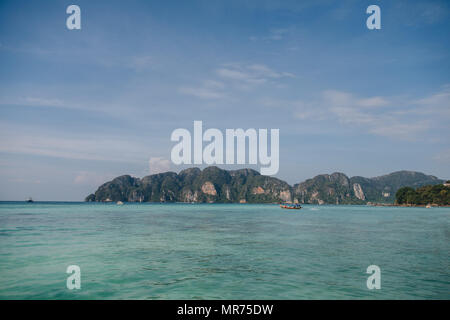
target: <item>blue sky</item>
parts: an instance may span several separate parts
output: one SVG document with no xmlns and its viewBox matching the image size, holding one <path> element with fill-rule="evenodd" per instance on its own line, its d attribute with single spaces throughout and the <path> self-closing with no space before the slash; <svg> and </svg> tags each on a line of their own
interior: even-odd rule
<svg viewBox="0 0 450 320">
<path fill-rule="evenodd" d="M 153 172 L 183 169 L 170 163 L 171 133 L 176 127 L 192 130 L 193 120 L 202 120 L 205 128 L 280 128 L 280 170 L 276 176 L 293 184 L 322 173 L 343 172 L 349 175 L 375 176 L 403 169 L 419 171 L 450 179 L 450 143 L 449 139 L 450 107 L 450 4 L 445 1 L 184 1 L 1 1 L 0 5 L 0 200 L 22 200 L 30 195 L 39 200 L 81 200 L 101 183 L 118 175 L 129 174 L 141 177 Z M 66 7 L 75 3 L 81 7 L 82 30 L 66 29 Z M 367 30 L 365 9 L 373 3 L 381 7 L 381 30 Z"/>
</svg>

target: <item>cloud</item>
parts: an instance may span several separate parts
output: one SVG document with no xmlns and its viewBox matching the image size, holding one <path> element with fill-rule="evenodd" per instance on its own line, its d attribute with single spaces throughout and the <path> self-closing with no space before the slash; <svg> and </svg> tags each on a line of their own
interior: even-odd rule
<svg viewBox="0 0 450 320">
<path fill-rule="evenodd" d="M 12 178 L 7 180 L 10 182 L 16 183 L 37 184 L 41 184 L 41 180 L 37 179 L 32 179 L 16 178 Z"/>
<path fill-rule="evenodd" d="M 260 79 L 254 78 L 251 74 L 243 72 L 244 71 L 228 68 L 220 68 L 218 69 L 217 70 L 217 74 L 221 77 L 230 79 L 234 80 L 238 80 L 250 82 L 261 82 L 266 80 L 264 79 Z"/>
<path fill-rule="evenodd" d="M 363 127 L 368 132 L 377 135 L 393 138 L 408 140 L 412 140 L 416 139 L 418 134 L 428 129 L 429 125 L 427 121 L 420 120 L 407 117 L 403 114 L 395 113 L 396 109 L 388 99 L 383 97 L 358 97 L 350 93 L 335 91 L 325 91 L 323 95 L 328 106 L 328 110 L 337 117 L 341 123 Z"/>
<path fill-rule="evenodd" d="M 149 170 L 150 174 L 155 174 L 169 171 L 171 166 L 171 162 L 169 160 L 159 157 L 151 157 L 149 160 Z"/>
<path fill-rule="evenodd" d="M 274 29 L 269 30 L 269 34 L 266 38 L 266 39 L 275 41 L 282 40 L 284 37 L 289 31 L 289 29 L 285 28 L 278 28 Z"/>
<path fill-rule="evenodd" d="M 247 69 L 253 72 L 255 76 L 259 77 L 274 78 L 290 77 L 294 77 L 295 76 L 291 73 L 285 72 L 277 72 L 264 65 L 260 64 L 254 64 L 247 66 Z"/>
<path fill-rule="evenodd" d="M 28 96 L 26 97 L 20 97 L 9 99 L 4 99 L 0 101 L 0 105 L 16 105 L 32 107 L 50 107 L 59 108 L 78 109 L 82 107 L 72 104 L 68 103 L 68 102 L 58 98 L 41 97 L 33 96 Z"/>
<path fill-rule="evenodd" d="M 218 81 L 212 80 L 208 80 L 204 81 L 202 85 L 198 87 L 183 87 L 179 88 L 179 92 L 183 94 L 190 95 L 198 98 L 205 99 L 218 99 L 226 97 L 222 89 L 224 88 L 224 84 Z"/>
<path fill-rule="evenodd" d="M 288 28 L 274 28 L 269 30 L 268 34 L 264 36 L 251 36 L 249 39 L 252 41 L 262 40 L 263 41 L 278 41 L 283 40 L 285 36 L 289 33 L 290 29 Z"/>
<path fill-rule="evenodd" d="M 435 93 L 423 98 L 413 101 L 414 104 L 418 106 L 418 109 L 414 110 L 415 113 L 422 114 L 435 114 L 442 117 L 450 117 L 450 84 L 445 84 L 439 92 Z"/>
<path fill-rule="evenodd" d="M 65 136 L 60 133 L 56 134 L 53 132 L 44 132 L 40 129 L 17 125 L 11 125 L 0 122 L 0 135 L 3 137 L 0 140 L 0 152 L 16 154 L 24 154 L 38 156 L 45 156 L 76 160 L 86 160 L 107 161 L 133 163 L 145 163 L 145 150 L 149 147 L 144 144 L 137 143 L 125 138 L 112 136 L 104 137 L 97 135 L 95 138 L 90 135 Z"/>
<path fill-rule="evenodd" d="M 277 72 L 270 68 L 265 65 L 259 64 L 244 65 L 238 64 L 227 64 L 222 67 L 217 69 L 216 72 L 218 76 L 225 79 L 230 80 L 241 82 L 254 85 L 257 84 L 262 84 L 272 80 L 284 78 L 291 78 L 295 76 L 291 73 L 285 72 Z"/>
<path fill-rule="evenodd" d="M 125 64 L 128 67 L 136 71 L 142 71 L 147 69 L 153 67 L 154 63 L 154 59 L 150 56 L 136 56 L 128 59 Z"/>
<path fill-rule="evenodd" d="M 418 134 L 423 132 L 427 130 L 430 126 L 429 122 L 425 121 L 422 121 L 410 123 L 403 123 L 397 120 L 391 121 L 388 123 L 382 123 L 386 120 L 380 118 L 380 121 L 375 120 L 370 123 L 369 132 L 382 136 L 394 138 L 399 138 L 405 140 L 415 140 Z"/>
<path fill-rule="evenodd" d="M 198 88 L 192 87 L 181 87 L 178 92 L 188 95 L 203 99 L 218 99 L 223 98 L 223 94 L 214 90 L 204 87 L 196 87 Z"/>
<path fill-rule="evenodd" d="M 293 100 L 293 101 L 281 99 L 276 99 L 266 98 L 260 100 L 259 103 L 264 106 L 274 109 L 278 109 L 282 113 L 287 113 L 291 110 L 294 110 L 294 117 L 298 119 L 305 120 L 307 119 L 312 121 L 325 120 L 327 111 L 320 105 L 313 101 L 307 102 L 300 100 Z"/>
<path fill-rule="evenodd" d="M 204 82 L 204 86 L 209 88 L 222 89 L 226 86 L 221 82 L 213 80 L 207 80 Z"/>
<path fill-rule="evenodd" d="M 379 115 L 370 114 L 359 110 L 353 107 L 330 106 L 329 110 L 335 115 L 336 115 L 341 122 L 346 124 L 367 125 L 373 125 L 380 120 Z"/>
<path fill-rule="evenodd" d="M 373 97 L 372 97 L 360 99 L 356 101 L 356 105 L 363 107 L 380 107 L 388 105 L 390 103 L 385 98 L 377 96 Z"/>
<path fill-rule="evenodd" d="M 227 94 L 227 90 L 235 89 L 242 90 L 253 88 L 255 86 L 285 78 L 291 78 L 296 76 L 294 74 L 286 72 L 279 72 L 272 69 L 265 65 L 259 64 L 254 64 L 244 65 L 237 63 L 229 63 L 223 65 L 215 70 L 216 75 L 220 78 L 206 80 L 197 86 L 181 86 L 178 90 L 179 93 L 196 97 L 202 99 L 223 99 L 231 96 Z"/>
<path fill-rule="evenodd" d="M 106 181 L 112 180 L 115 176 L 112 174 L 99 174 L 95 172 L 81 171 L 79 172 L 78 172 L 74 179 L 74 183 L 80 185 L 89 185 L 98 186 L 102 184 Z"/>
<path fill-rule="evenodd" d="M 323 96 L 332 106 L 337 107 L 364 107 L 362 108 L 371 107 L 380 107 L 387 106 L 390 102 L 386 98 L 378 96 L 363 98 L 357 98 L 351 93 L 334 90 L 328 90 L 323 92 Z"/>
<path fill-rule="evenodd" d="M 136 105 L 126 104 L 126 108 L 118 101 L 106 101 L 103 99 L 89 99 L 89 101 L 77 99 L 77 97 L 67 97 L 63 98 L 42 94 L 35 94 L 37 95 L 17 96 L 12 95 L 8 97 L 3 97 L 0 101 L 0 106 L 17 106 L 35 108 L 53 108 L 73 110 L 78 110 L 84 112 L 97 112 L 109 117 L 120 118 L 131 115 L 135 112 L 139 112 L 139 107 Z M 43 88 L 38 88 L 42 91 L 48 91 L 45 87 Z"/>
<path fill-rule="evenodd" d="M 326 90 L 316 99 L 309 102 L 298 101 L 282 102 L 292 109 L 293 114 L 297 119 L 313 121 L 337 121 L 342 125 L 354 127 L 371 134 L 397 139 L 414 141 L 423 138 L 423 134 L 431 128 L 431 123 L 435 124 L 449 116 L 450 98 L 450 89 L 447 85 L 442 91 L 421 99 L 402 99 L 377 96 L 362 97 L 349 92 L 334 90 Z"/>
<path fill-rule="evenodd" d="M 421 1 L 423 2 L 415 1 L 417 2 L 404 0 L 402 1 L 396 1 L 395 3 L 396 21 L 407 26 L 432 25 L 444 21 L 448 19 L 449 13 L 449 8 L 448 4 L 444 1 Z"/>
</svg>

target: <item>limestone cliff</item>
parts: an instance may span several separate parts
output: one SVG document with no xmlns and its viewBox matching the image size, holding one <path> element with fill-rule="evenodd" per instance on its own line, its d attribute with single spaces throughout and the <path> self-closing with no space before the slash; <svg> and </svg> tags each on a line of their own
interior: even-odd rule
<svg viewBox="0 0 450 320">
<path fill-rule="evenodd" d="M 192 168 L 184 170 L 179 173 L 169 172 L 148 176 L 141 179 L 128 176 L 121 176 L 100 186 L 95 193 L 87 197 L 85 201 L 99 201 L 104 202 L 108 200 L 113 201 L 142 202 L 191 202 L 252 203 L 291 202 L 292 193 L 291 188 L 287 183 L 276 178 L 260 175 L 257 171 L 246 169 L 229 171 L 214 167 L 208 167 L 203 170 Z"/>
<path fill-rule="evenodd" d="M 141 179 L 126 175 L 120 176 L 100 186 L 95 193 L 88 196 L 85 200 L 107 202 L 111 201 L 136 202 L 195 202 L 246 203 L 271 203 L 286 202 L 320 204 L 364 204 L 368 202 L 380 202 L 393 203 L 395 194 L 398 189 L 405 186 L 419 187 L 425 185 L 436 185 L 444 181 L 418 172 L 404 171 L 395 172 L 388 175 L 373 178 L 355 177 L 349 178 L 344 173 L 322 174 L 298 184 L 291 186 L 285 182 L 276 178 L 261 175 L 256 171 L 249 169 L 234 170 L 228 171 L 213 166 L 204 169 L 192 168 L 184 170 L 179 173 L 169 172 L 147 176 Z"/>
</svg>

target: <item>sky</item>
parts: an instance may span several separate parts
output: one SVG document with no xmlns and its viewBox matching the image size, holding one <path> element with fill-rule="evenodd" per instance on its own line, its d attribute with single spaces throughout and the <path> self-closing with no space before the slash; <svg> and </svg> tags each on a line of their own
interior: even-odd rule
<svg viewBox="0 0 450 320">
<path fill-rule="evenodd" d="M 119 175 L 128 174 L 138 177 L 168 170 L 178 172 L 188 166 L 173 165 L 169 155 L 175 143 L 170 140 L 171 133 L 179 127 L 193 131 L 193 120 L 201 120 L 205 129 L 280 128 L 280 167 L 276 177 L 293 184 L 323 173 L 342 172 L 350 176 L 373 177 L 400 170 L 414 170 L 446 179 L 450 178 L 450 18 L 450 3 L 446 1 L 313 0 L 309 1 L 100 1 L 41 1 L 0 1 L 0 200 L 23 200 L 30 196 L 37 200 L 81 201 L 101 184 Z M 68 30 L 66 8 L 73 3 L 81 8 L 81 30 Z M 366 8 L 374 3 L 381 8 L 381 30 L 368 30 Z M 225 169 L 240 169 L 251 165 L 228 165 Z"/>
</svg>

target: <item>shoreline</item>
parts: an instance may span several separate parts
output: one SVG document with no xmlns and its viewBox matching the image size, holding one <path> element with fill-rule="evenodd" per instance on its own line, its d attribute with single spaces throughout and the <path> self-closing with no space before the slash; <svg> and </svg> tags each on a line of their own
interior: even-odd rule
<svg viewBox="0 0 450 320">
<path fill-rule="evenodd" d="M 322 204 L 306 203 L 299 203 L 300 205 L 313 206 L 362 206 L 385 207 L 411 207 L 426 208 L 450 208 L 450 205 L 445 205 L 429 204 L 425 205 L 421 204 L 420 205 L 408 204 L 379 203 L 378 203 L 369 202 L 365 204 L 344 204 L 326 203 Z M 214 203 L 208 202 L 137 202 L 124 202 L 119 205 L 129 204 L 181 204 L 204 205 L 212 205 L 217 204 L 221 205 L 225 204 L 254 205 L 279 205 L 282 203 L 256 202 L 249 202 L 245 203 L 235 202 L 212 202 Z M 53 200 L 33 201 L 33 203 L 28 203 L 24 201 L 12 200 L 0 200 L 0 204 L 13 203 L 18 203 L 31 205 L 34 203 L 35 204 L 99 204 L 118 205 L 116 202 L 110 201 L 65 201 Z"/>
<path fill-rule="evenodd" d="M 445 208 L 450 207 L 450 205 L 446 205 L 428 204 L 425 205 L 421 204 L 399 204 L 379 203 L 373 203 L 369 202 L 365 205 L 379 207 L 414 207 L 433 208 L 438 208 L 442 207 Z"/>
</svg>

